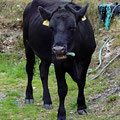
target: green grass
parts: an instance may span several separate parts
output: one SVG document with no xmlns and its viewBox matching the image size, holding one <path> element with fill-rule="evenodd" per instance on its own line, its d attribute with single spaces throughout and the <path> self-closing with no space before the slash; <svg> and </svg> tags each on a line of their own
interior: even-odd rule
<svg viewBox="0 0 120 120">
<path fill-rule="evenodd" d="M 35 67 L 36 68 L 34 76 L 33 84 L 34 90 L 34 98 L 35 100 L 33 105 L 25 105 L 24 103 L 26 84 L 27 86 L 27 78 L 25 70 L 25 59 L 21 60 L 21 56 L 14 54 L 10 55 L 4 54 L 0 54 L 0 84 L 1 92 L 7 96 L 5 99 L 0 102 L 0 120 L 24 120 L 22 119 L 31 120 L 35 120 L 39 119 L 44 120 L 55 120 L 57 116 L 58 103 L 59 103 L 57 91 L 57 85 L 55 76 L 54 71 L 54 66 L 50 66 L 49 81 L 49 86 L 52 99 L 53 103 L 53 109 L 49 111 L 50 110 L 46 110 L 43 108 L 42 93 L 42 85 L 39 76 L 39 71 L 38 69 L 40 60 L 37 59 Z M 68 93 L 67 95 L 65 104 L 67 112 L 67 119 L 70 120 L 83 120 L 81 119 L 88 120 L 96 120 L 94 119 L 103 120 L 107 120 L 110 118 L 107 112 L 111 112 L 111 105 L 115 102 L 114 106 L 117 113 L 120 107 L 120 106 L 117 106 L 118 102 L 119 99 L 118 94 L 110 96 L 106 99 L 105 106 L 104 105 L 105 112 L 106 113 L 102 112 L 102 107 L 104 106 L 100 106 L 101 100 L 98 99 L 94 104 L 98 104 L 101 111 L 99 115 L 98 111 L 100 110 L 96 110 L 93 106 L 93 109 L 88 109 L 90 113 L 90 115 L 84 116 L 79 116 L 76 111 L 77 107 L 76 101 L 77 99 L 77 87 L 76 83 L 72 80 L 68 74 L 66 74 L 66 76 L 68 87 Z M 109 86 L 108 81 L 109 81 L 105 76 L 103 81 L 103 77 L 99 77 L 101 78 L 91 81 L 88 79 L 86 84 L 85 91 L 86 100 L 88 100 L 91 96 L 95 96 L 97 94 L 104 92 L 104 90 L 108 88 Z M 92 102 L 88 104 L 87 103 L 88 108 L 93 104 Z M 118 116 L 113 115 L 116 120 L 118 119 Z"/>
</svg>

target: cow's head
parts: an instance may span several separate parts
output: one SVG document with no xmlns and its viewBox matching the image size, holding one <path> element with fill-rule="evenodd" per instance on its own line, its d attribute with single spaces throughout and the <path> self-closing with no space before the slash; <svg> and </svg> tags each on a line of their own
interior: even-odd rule
<svg viewBox="0 0 120 120">
<path fill-rule="evenodd" d="M 49 20 L 49 28 L 52 30 L 53 34 L 54 41 L 53 42 L 52 51 L 56 57 L 56 59 L 66 59 L 68 54 L 68 52 L 72 52 L 71 48 L 73 41 L 72 42 L 73 35 L 74 35 L 76 31 L 78 26 L 77 25 L 78 21 L 80 21 L 83 17 L 85 14 L 89 5 L 88 3 L 85 7 L 81 8 L 81 7 L 76 8 L 79 10 L 73 9 L 73 7 L 69 6 L 69 3 L 68 5 L 60 6 L 52 13 L 49 11 L 41 7 L 39 7 L 39 11 L 44 21 L 45 20 Z"/>
</svg>

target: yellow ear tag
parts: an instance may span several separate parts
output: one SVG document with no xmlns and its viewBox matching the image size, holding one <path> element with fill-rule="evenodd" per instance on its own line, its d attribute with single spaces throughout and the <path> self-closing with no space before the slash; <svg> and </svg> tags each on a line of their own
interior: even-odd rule
<svg viewBox="0 0 120 120">
<path fill-rule="evenodd" d="M 49 22 L 50 21 L 46 20 L 44 22 L 43 20 L 43 25 L 48 26 L 49 26 Z"/>
<path fill-rule="evenodd" d="M 87 19 L 85 15 L 82 19 L 82 21 L 85 21 Z"/>
</svg>

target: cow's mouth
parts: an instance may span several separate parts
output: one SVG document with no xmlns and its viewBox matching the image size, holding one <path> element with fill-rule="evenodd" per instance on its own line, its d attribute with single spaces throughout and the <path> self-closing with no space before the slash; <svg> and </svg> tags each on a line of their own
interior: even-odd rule
<svg viewBox="0 0 120 120">
<path fill-rule="evenodd" d="M 65 55 L 56 55 L 56 59 L 61 60 L 66 59 L 68 57 Z"/>
<path fill-rule="evenodd" d="M 68 58 L 66 57 L 69 56 L 75 57 L 75 53 L 73 52 L 68 52 L 67 54 L 61 55 L 56 55 L 56 59 L 60 60 Z"/>
</svg>

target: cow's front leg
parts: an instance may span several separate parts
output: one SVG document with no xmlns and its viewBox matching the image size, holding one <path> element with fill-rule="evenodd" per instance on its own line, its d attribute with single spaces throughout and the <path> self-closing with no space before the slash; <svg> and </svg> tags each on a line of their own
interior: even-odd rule
<svg viewBox="0 0 120 120">
<path fill-rule="evenodd" d="M 67 94 L 68 89 L 67 86 L 65 78 L 65 74 L 64 70 L 60 67 L 56 67 L 55 65 L 55 69 L 57 81 L 58 88 L 59 102 L 58 115 L 57 120 L 66 120 L 66 112 L 64 104 L 65 98 Z"/>
<path fill-rule="evenodd" d="M 52 109 L 52 103 L 49 91 L 48 84 L 48 75 L 50 63 L 48 63 L 44 61 L 42 61 L 39 68 L 40 70 L 40 74 L 42 82 L 43 88 L 43 95 L 44 107 L 47 109 Z"/>
</svg>

